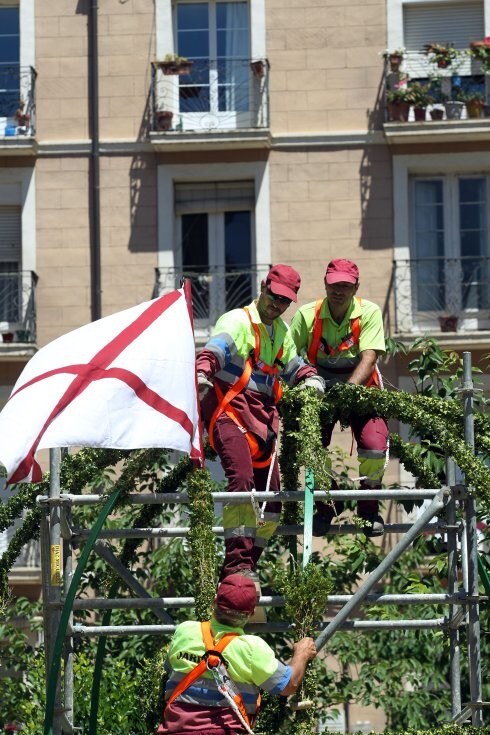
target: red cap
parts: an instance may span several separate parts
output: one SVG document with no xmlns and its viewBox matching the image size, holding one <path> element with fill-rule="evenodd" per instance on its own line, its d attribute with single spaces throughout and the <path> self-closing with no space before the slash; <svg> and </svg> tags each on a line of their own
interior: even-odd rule
<svg viewBox="0 0 490 735">
<path fill-rule="evenodd" d="M 218 607 L 229 610 L 238 611 L 248 615 L 253 614 L 257 600 L 257 594 L 254 582 L 250 578 L 240 574 L 233 574 L 226 577 L 219 585 L 216 600 Z"/>
<path fill-rule="evenodd" d="M 328 264 L 325 276 L 325 283 L 329 285 L 340 282 L 345 282 L 353 284 L 357 284 L 359 279 L 359 271 L 357 265 L 352 261 L 344 259 L 334 259 Z"/>
<path fill-rule="evenodd" d="M 273 294 L 285 297 L 295 302 L 297 301 L 297 292 L 299 291 L 301 280 L 299 273 L 294 269 L 287 265 L 279 264 L 272 267 L 266 277 L 266 282 Z"/>
</svg>

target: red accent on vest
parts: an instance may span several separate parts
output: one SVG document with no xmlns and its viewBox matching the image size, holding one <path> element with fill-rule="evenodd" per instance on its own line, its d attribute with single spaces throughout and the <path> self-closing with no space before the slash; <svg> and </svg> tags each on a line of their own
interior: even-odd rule
<svg viewBox="0 0 490 735">
<path fill-rule="evenodd" d="M 307 355 L 309 362 L 314 365 L 317 365 L 317 354 L 319 350 L 327 351 L 330 356 L 337 355 L 359 344 L 361 330 L 360 317 L 355 317 L 350 320 L 350 332 L 342 338 L 338 346 L 332 347 L 325 343 L 324 349 L 321 343 L 324 319 L 319 316 L 324 299 L 318 299 L 315 304 L 315 310 L 312 334 L 312 340 Z M 379 379 L 376 367 L 365 386 L 369 387 L 372 386 L 379 387 Z M 359 297 L 354 297 L 361 307 L 362 307 L 362 301 Z"/>
<path fill-rule="evenodd" d="M 249 356 L 245 362 L 244 369 L 238 381 L 228 389 L 225 396 L 218 385 L 214 386 L 218 400 L 218 404 L 211 418 L 208 431 L 209 442 L 216 452 L 213 437 L 214 427 L 217 419 L 224 413 L 232 419 L 245 436 L 251 453 L 253 468 L 263 468 L 270 465 L 275 446 L 274 444 L 267 459 L 263 457 L 264 453 L 260 448 L 257 439 L 250 430 L 242 425 L 236 413 L 230 404 L 233 399 L 247 387 L 253 369 L 257 369 L 264 374 L 274 376 L 273 391 L 275 402 L 279 401 L 282 396 L 282 388 L 278 379 L 279 368 L 277 364 L 283 353 L 283 344 L 279 349 L 273 365 L 269 366 L 260 360 L 260 333 L 259 326 L 253 322 L 248 307 L 243 307 L 254 330 L 255 336 L 255 344 L 253 352 L 253 357 Z"/>
<path fill-rule="evenodd" d="M 171 705 L 184 691 L 206 671 L 208 666 L 213 668 L 219 665 L 220 657 L 213 654 L 217 653 L 221 653 L 232 640 L 241 634 L 235 632 L 231 633 L 226 633 L 216 644 L 212 633 L 210 621 L 203 621 L 201 624 L 201 631 L 205 647 L 205 653 L 202 660 L 194 667 L 174 689 L 166 704 L 165 709 Z M 247 724 L 251 729 L 251 721 L 240 692 L 233 698 Z M 257 715 L 261 698 L 259 693 L 257 700 L 255 717 Z"/>
</svg>

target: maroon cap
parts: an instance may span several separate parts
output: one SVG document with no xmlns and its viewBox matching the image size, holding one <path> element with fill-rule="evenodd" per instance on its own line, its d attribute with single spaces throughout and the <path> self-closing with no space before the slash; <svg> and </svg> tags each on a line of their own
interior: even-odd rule
<svg viewBox="0 0 490 735">
<path fill-rule="evenodd" d="M 250 578 L 240 574 L 233 574 L 226 577 L 221 583 L 218 588 L 216 600 L 218 607 L 234 611 L 238 611 L 248 615 L 253 614 L 257 600 L 257 594 L 255 584 Z"/>
<path fill-rule="evenodd" d="M 359 279 L 359 271 L 357 265 L 352 261 L 344 259 L 334 259 L 328 264 L 325 276 L 325 283 L 329 285 L 340 282 L 346 282 L 356 285 Z"/>
<path fill-rule="evenodd" d="M 301 281 L 299 273 L 294 269 L 287 265 L 279 264 L 272 267 L 266 277 L 266 282 L 273 294 L 285 297 L 295 302 L 297 301 L 297 293 L 300 287 Z"/>
</svg>

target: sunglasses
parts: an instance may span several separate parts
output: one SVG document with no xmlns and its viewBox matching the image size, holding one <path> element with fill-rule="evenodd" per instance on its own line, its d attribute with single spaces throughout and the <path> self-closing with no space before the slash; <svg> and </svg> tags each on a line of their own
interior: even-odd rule
<svg viewBox="0 0 490 735">
<path fill-rule="evenodd" d="M 289 306 L 291 303 L 291 299 L 288 298 L 283 296 L 277 295 L 273 293 L 272 292 L 269 287 L 266 290 L 267 295 L 271 300 L 279 303 L 283 305 Z"/>
</svg>

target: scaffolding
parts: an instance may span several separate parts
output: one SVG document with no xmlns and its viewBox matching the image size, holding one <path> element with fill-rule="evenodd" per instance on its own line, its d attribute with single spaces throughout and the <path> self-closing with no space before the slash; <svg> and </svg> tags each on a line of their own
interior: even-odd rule
<svg viewBox="0 0 490 735">
<path fill-rule="evenodd" d="M 337 614 L 320 626 L 315 648 L 319 651 L 338 630 L 424 629 L 445 630 L 450 640 L 450 673 L 452 721 L 458 725 L 470 720 L 475 727 L 483 727 L 483 709 L 490 704 L 482 701 L 480 626 L 479 605 L 489 598 L 479 595 L 476 505 L 471 489 L 456 481 L 456 468 L 452 460 L 447 459 L 447 485 L 441 489 L 332 490 L 328 493 L 313 489 L 313 478 L 307 473 L 304 491 L 283 491 L 273 496 L 278 502 L 304 502 L 304 525 L 279 526 L 277 534 L 303 536 L 303 563 L 308 560 L 312 547 L 312 518 L 314 501 L 327 498 L 332 501 L 358 499 L 401 500 L 430 500 L 430 504 L 414 523 L 385 524 L 385 533 L 399 533 L 400 539 L 353 595 L 329 595 L 329 604 L 342 606 Z M 46 659 L 47 699 L 44 735 L 67 735 L 75 732 L 73 676 L 74 638 L 86 636 L 170 635 L 176 626 L 167 608 L 190 608 L 195 604 L 192 597 L 152 597 L 117 558 L 104 540 L 110 538 L 169 538 L 186 536 L 189 529 L 182 527 L 117 529 L 103 530 L 104 523 L 116 505 L 117 495 L 75 495 L 61 492 L 59 478 L 60 450 L 50 450 L 50 495 L 37 498 L 43 509 L 41 528 L 41 551 Z M 379 581 L 421 533 L 447 533 L 448 574 L 446 594 L 385 594 L 372 591 Z M 136 596 L 122 599 L 106 598 L 76 599 L 76 591 L 88 557 L 92 550 L 105 560 Z M 447 606 L 447 615 L 431 619 L 373 620 L 351 618 L 364 605 L 374 604 L 409 605 L 421 603 Z M 79 610 L 109 610 L 114 609 L 151 609 L 158 620 L 155 625 L 93 626 L 73 622 L 73 612 Z M 474 449 L 473 408 L 473 386 L 470 353 L 463 353 L 464 378 L 461 392 L 464 404 L 465 440 Z M 188 503 L 187 493 L 143 493 L 129 494 L 127 502 L 137 504 Z M 88 504 L 102 505 L 102 510 L 93 528 L 89 530 L 74 527 L 71 509 Z M 467 633 L 470 701 L 462 704 L 460 632 L 464 626 Z M 283 632 L 293 629 L 289 622 L 253 623 L 246 627 L 248 632 Z M 250 499 L 250 493 L 212 493 L 214 502 L 239 503 Z M 262 596 L 258 605 L 279 607 L 285 604 L 281 596 Z M 353 533 L 359 530 L 355 525 L 332 526 L 332 533 Z M 83 549 L 73 567 L 73 548 L 80 542 L 84 542 Z M 256 492 L 257 501 L 270 500 L 271 494 Z M 444 507 L 446 520 L 432 522 Z M 457 520 L 457 504 L 464 508 L 463 518 Z M 223 528 L 217 526 L 212 529 L 219 536 L 223 535 Z"/>
</svg>

